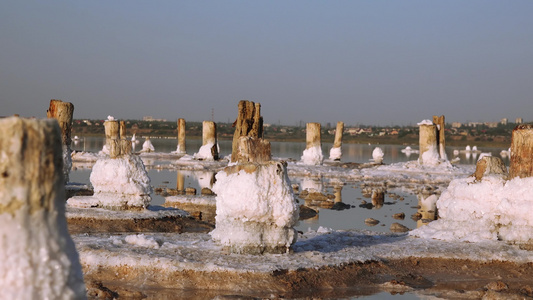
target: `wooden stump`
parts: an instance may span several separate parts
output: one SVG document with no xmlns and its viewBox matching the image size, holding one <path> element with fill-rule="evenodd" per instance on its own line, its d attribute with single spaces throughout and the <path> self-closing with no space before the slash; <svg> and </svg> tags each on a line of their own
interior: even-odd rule
<svg viewBox="0 0 533 300">
<path fill-rule="evenodd" d="M 267 141 L 263 140 L 263 119 L 260 113 L 261 103 L 255 103 L 251 101 L 241 100 L 238 105 L 238 116 L 233 125 L 235 128 L 232 146 L 232 162 L 248 162 L 252 161 L 259 162 L 263 159 L 268 158 L 269 161 L 272 155 L 269 153 L 265 153 L 265 151 L 270 151 L 270 145 L 266 146 Z M 242 141 L 241 142 L 241 137 L 250 137 Z M 245 153 L 240 153 L 240 151 L 245 151 Z M 256 149 L 256 146 L 261 147 Z"/>
<path fill-rule="evenodd" d="M 58 121 L 61 132 L 62 140 L 62 144 L 70 147 L 71 143 L 71 131 L 73 116 L 74 106 L 72 103 L 59 100 L 52 99 L 50 102 L 49 108 L 47 111 L 47 117 L 56 119 Z"/>
<path fill-rule="evenodd" d="M 125 120 L 124 122 L 123 120 L 119 122 L 119 126 L 120 150 L 120 155 L 127 155 L 131 154 L 132 150 L 132 144 L 131 140 L 127 140 L 126 137 L 127 136 Z"/>
<path fill-rule="evenodd" d="M 504 179 L 508 179 L 508 174 L 507 169 L 501 158 L 497 157 L 489 156 L 484 156 L 477 162 L 476 166 L 476 170 L 473 175 L 478 181 L 482 179 L 485 175 L 495 175 L 500 176 Z"/>
<path fill-rule="evenodd" d="M 511 156 L 509 172 L 509 178 L 511 179 L 517 177 L 524 178 L 533 176 L 533 124 L 522 124 L 515 127 L 512 133 L 511 152 Z"/>
<path fill-rule="evenodd" d="M 71 132 L 73 116 L 74 106 L 72 103 L 59 100 L 52 99 L 50 102 L 49 108 L 47 111 L 47 117 L 52 118 L 57 120 L 61 131 L 62 142 L 63 148 L 63 170 L 65 183 L 69 182 L 69 175 L 72 165 L 71 152 Z"/>
<path fill-rule="evenodd" d="M 120 138 L 120 126 L 118 121 L 114 120 L 106 120 L 104 123 L 105 131 L 106 143 L 109 153 L 109 157 L 114 158 L 119 157 L 121 153 Z"/>
<path fill-rule="evenodd" d="M 306 126 L 306 149 L 309 149 L 315 147 L 321 147 L 321 124 L 319 123 L 307 123 Z"/>
<path fill-rule="evenodd" d="M 177 120 L 178 134 L 178 145 L 177 150 L 178 154 L 185 154 L 186 152 L 186 134 L 185 136 L 186 130 L 186 124 L 185 119 L 181 118 Z"/>
<path fill-rule="evenodd" d="M 340 121 L 339 121 L 336 128 L 334 141 L 333 148 L 340 148 L 342 145 L 342 139 L 344 127 L 344 123 Z"/>
<path fill-rule="evenodd" d="M 425 152 L 435 152 L 438 156 L 437 147 L 437 136 L 436 125 L 423 124 L 418 127 L 420 128 L 419 133 L 419 160 L 420 164 L 426 164 L 431 162 L 427 160 L 428 155 L 424 156 Z M 423 158 L 426 157 L 426 159 Z"/>
<path fill-rule="evenodd" d="M 212 156 L 214 160 L 218 160 L 219 156 L 217 145 L 217 140 L 216 125 L 214 122 L 210 121 L 203 121 L 203 129 L 202 133 L 203 141 L 203 146 L 210 145 L 212 145 L 210 149 L 211 151 Z"/>
<path fill-rule="evenodd" d="M 85 299 L 85 292 L 82 271 L 77 252 L 66 226 L 65 211 L 65 192 L 62 168 L 63 164 L 61 141 L 61 132 L 56 120 L 23 119 L 16 117 L 0 119 L 0 148 L 3 152 L 0 157 L 0 233 L 2 240 L 0 247 L 0 287 L 2 298 L 11 299 Z"/>
<path fill-rule="evenodd" d="M 439 152 L 440 158 L 444 160 L 447 160 L 447 156 L 445 150 L 445 119 L 444 115 L 440 116 L 433 116 L 433 123 L 438 126 L 437 127 L 437 134 L 438 138 L 437 141 L 437 145 Z"/>
</svg>

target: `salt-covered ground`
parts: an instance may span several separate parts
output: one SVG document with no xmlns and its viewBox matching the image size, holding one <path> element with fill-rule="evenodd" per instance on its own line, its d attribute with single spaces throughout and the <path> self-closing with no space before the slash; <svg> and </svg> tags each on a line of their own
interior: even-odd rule
<svg viewBox="0 0 533 300">
<path fill-rule="evenodd" d="M 232 291 L 232 295 L 252 295 L 263 297 L 268 294 L 289 297 L 296 297 L 307 294 L 317 294 L 328 290 L 330 295 L 339 295 L 334 292 L 344 293 L 347 287 L 373 287 L 381 289 L 422 290 L 444 285 L 451 286 L 461 280 L 465 282 L 462 293 L 478 291 L 490 282 L 503 279 L 509 272 L 494 273 L 493 268 L 498 269 L 502 262 L 509 264 L 515 271 L 505 284 L 522 287 L 528 283 L 529 278 L 516 279 L 522 275 L 531 274 L 530 262 L 533 258 L 533 253 L 505 243 L 494 241 L 475 243 L 450 242 L 409 237 L 405 234 L 379 234 L 371 232 L 349 231 L 331 231 L 321 228 L 318 232 L 312 231 L 300 235 L 292 253 L 255 255 L 233 254 L 214 242 L 208 234 L 123 234 L 73 235 L 74 240 L 78 249 L 86 280 L 101 280 L 104 284 L 119 281 L 135 290 L 172 289 L 207 289 L 220 291 Z M 442 277 L 442 272 L 453 272 L 454 276 L 448 278 Z M 430 270 L 439 265 L 441 270 Z M 470 271 L 469 265 L 477 266 Z M 479 276 L 474 279 L 467 276 Z M 427 267 L 429 261 L 433 266 Z"/>
<path fill-rule="evenodd" d="M 158 288 L 233 290 L 240 295 L 253 295 L 265 297 L 265 293 L 258 295 L 257 290 L 276 295 L 299 295 L 302 289 L 323 286 L 339 291 L 348 287 L 376 285 L 382 290 L 391 281 L 396 289 L 403 281 L 405 286 L 420 289 L 438 285 L 436 280 L 465 283 L 464 291 L 480 291 L 488 282 L 500 279 L 507 280 L 514 290 L 520 290 L 517 284 L 528 285 L 528 279 L 518 278 L 524 274 L 533 274 L 532 265 L 533 253 L 502 241 L 490 240 L 468 243 L 454 239 L 443 241 L 425 237 L 419 238 L 403 234 L 385 234 L 367 231 L 337 231 L 321 228 L 317 231 L 310 231 L 299 235 L 291 253 L 258 255 L 232 254 L 213 241 L 210 235 L 202 233 L 167 234 L 163 233 L 73 235 L 88 280 L 100 280 L 104 282 L 118 282 L 143 290 Z M 432 166 L 422 166 L 416 161 L 412 161 L 387 165 L 372 163 L 359 164 L 334 162 L 326 160 L 320 165 L 310 165 L 288 160 L 288 177 L 325 178 L 342 182 L 360 182 L 381 184 L 393 188 L 431 186 L 438 186 L 441 192 L 454 180 L 462 180 L 474 173 L 475 165 L 453 165 L 447 162 Z M 199 161 L 187 156 L 162 163 L 155 153 L 150 153 L 150 158 L 141 156 L 147 168 L 159 168 L 181 170 L 219 171 L 228 165 L 228 160 L 214 161 Z M 432 261 L 441 263 L 444 269 L 438 271 L 454 275 L 437 277 L 422 265 Z M 497 274 L 504 265 L 514 266 L 516 272 L 507 269 Z M 412 282 L 406 279 L 410 273 L 416 280 Z M 478 268 L 481 273 L 473 274 L 472 267 Z M 197 205 L 214 205 L 211 201 Z M 194 203 L 195 198 L 191 197 L 189 202 Z M 482 273 L 487 269 L 496 271 Z M 86 163 L 91 161 L 86 158 L 82 162 Z M 468 276 L 478 276 L 469 280 Z M 73 156 L 74 166 L 77 160 Z"/>
</svg>

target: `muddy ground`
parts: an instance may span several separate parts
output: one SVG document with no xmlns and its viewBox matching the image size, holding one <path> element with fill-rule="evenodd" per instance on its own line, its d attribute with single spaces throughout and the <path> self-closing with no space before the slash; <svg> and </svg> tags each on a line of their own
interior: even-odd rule
<svg viewBox="0 0 533 300">
<path fill-rule="evenodd" d="M 164 280 L 184 282 L 184 289 L 159 289 L 156 281 L 147 283 L 145 287 L 127 286 L 128 278 L 140 275 L 127 269 L 101 270 L 86 278 L 90 299 L 110 299 L 114 297 L 132 299 L 265 299 L 333 299 L 362 296 L 384 291 L 394 294 L 407 292 L 446 299 L 533 299 L 533 263 L 519 264 L 504 262 L 475 262 L 468 260 L 421 258 L 411 258 L 387 261 L 372 261 L 364 263 L 353 263 L 336 267 L 325 267 L 318 269 L 302 269 L 294 271 L 280 271 L 269 274 L 214 272 L 205 273 L 192 271 L 176 272 Z M 232 282 L 255 283 L 248 286 L 233 287 L 229 284 L 225 285 L 219 282 Z M 117 278 L 116 273 L 125 280 L 118 282 L 113 278 Z M 214 286 L 222 286 L 223 290 L 214 290 Z"/>
</svg>

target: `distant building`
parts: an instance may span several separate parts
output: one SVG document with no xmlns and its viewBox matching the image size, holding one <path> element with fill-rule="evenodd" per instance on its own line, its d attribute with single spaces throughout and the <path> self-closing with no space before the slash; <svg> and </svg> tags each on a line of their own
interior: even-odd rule
<svg viewBox="0 0 533 300">
<path fill-rule="evenodd" d="M 518 124 L 522 124 L 523 122 L 523 118 L 519 118 L 521 117 L 517 118 L 516 117 L 515 123 Z"/>
<path fill-rule="evenodd" d="M 502 118 L 500 123 L 503 125 L 507 125 L 508 123 L 508 119 L 506 118 Z"/>
<path fill-rule="evenodd" d="M 462 123 L 458 122 L 454 122 L 451 124 L 452 128 L 460 128 L 462 125 Z"/>
<path fill-rule="evenodd" d="M 164 119 L 154 119 L 153 116 L 143 116 L 143 121 L 147 121 L 151 122 L 154 121 L 166 122 L 168 120 Z"/>
</svg>

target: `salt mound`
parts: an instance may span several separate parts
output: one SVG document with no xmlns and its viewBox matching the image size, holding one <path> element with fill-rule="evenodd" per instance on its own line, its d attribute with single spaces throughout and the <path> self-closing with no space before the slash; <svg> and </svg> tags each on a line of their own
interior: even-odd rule
<svg viewBox="0 0 533 300">
<path fill-rule="evenodd" d="M 484 240 L 501 240 L 519 243 L 528 243 L 533 241 L 533 218 L 529 215 L 533 205 L 533 178 L 517 178 L 507 181 L 498 176 L 484 176 L 481 181 L 475 181 L 474 177 L 453 180 L 437 202 L 440 219 L 430 223 L 426 226 L 413 230 L 410 234 L 418 237 L 439 239 L 449 241 L 457 241 L 478 242 Z"/>
<path fill-rule="evenodd" d="M 231 166 L 217 174 L 213 190 L 217 195 L 216 200 L 216 228 L 211 233 L 213 239 L 237 252 L 261 253 L 265 251 L 287 250 L 296 240 L 296 234 L 293 228 L 298 219 L 299 208 L 294 198 L 291 186 L 287 175 L 285 163 L 271 162 L 266 164 L 248 164 Z"/>
</svg>

